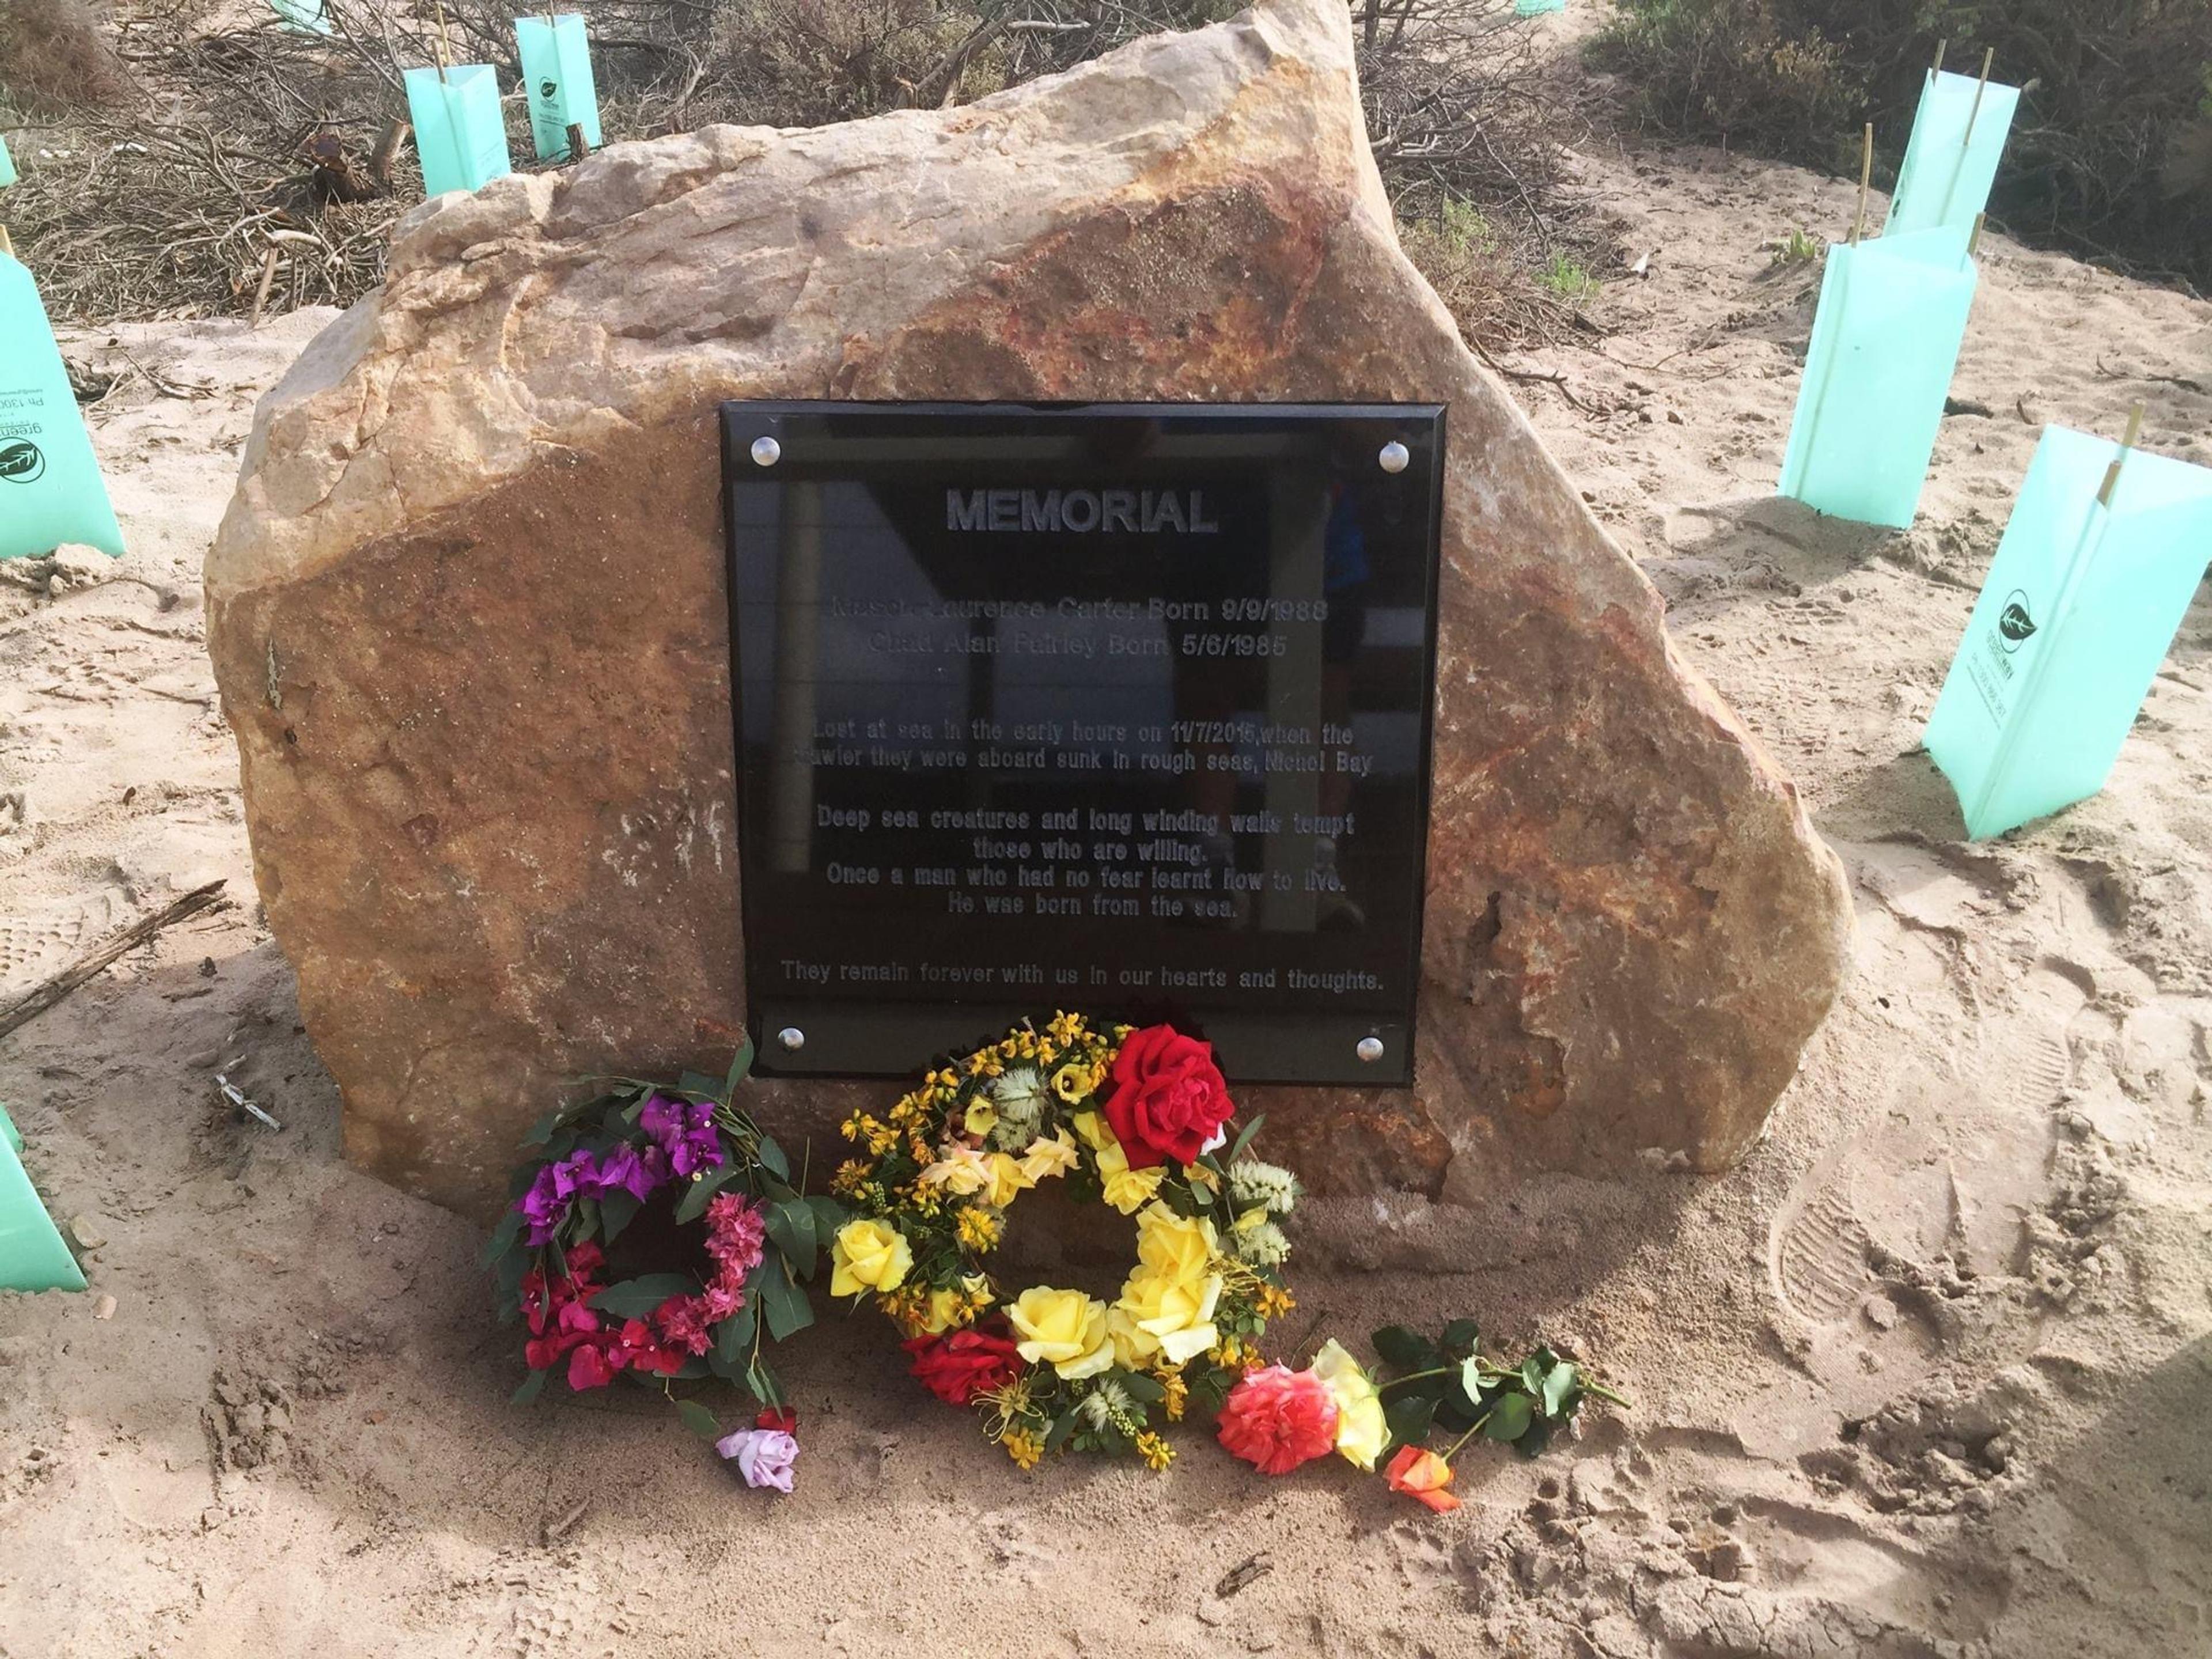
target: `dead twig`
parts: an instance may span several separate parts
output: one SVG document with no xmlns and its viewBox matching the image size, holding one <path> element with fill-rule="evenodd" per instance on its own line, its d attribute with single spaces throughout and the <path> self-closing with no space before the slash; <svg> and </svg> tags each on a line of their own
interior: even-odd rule
<svg viewBox="0 0 2212 1659">
<path fill-rule="evenodd" d="M 219 879 L 185 894 L 162 910 L 138 921 L 64 970 L 45 981 L 0 1014 L 0 1036 L 7 1036 L 58 1004 L 131 950 L 217 902 L 227 883 Z"/>
</svg>

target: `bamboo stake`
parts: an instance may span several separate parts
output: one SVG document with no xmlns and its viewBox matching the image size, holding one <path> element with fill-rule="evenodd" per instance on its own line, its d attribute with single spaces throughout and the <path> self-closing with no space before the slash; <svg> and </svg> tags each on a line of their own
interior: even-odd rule
<svg viewBox="0 0 2212 1659">
<path fill-rule="evenodd" d="M 13 258 L 14 254 L 12 241 L 4 224 L 0 224 L 0 256 Z"/>
<path fill-rule="evenodd" d="M 1994 47 L 1985 49 L 1984 58 L 1966 133 L 1962 140 L 1962 149 L 1970 143 L 1993 64 Z"/>
<path fill-rule="evenodd" d="M 437 0 L 435 10 L 437 25 L 436 50 L 437 65 L 441 83 L 447 82 L 450 58 L 447 17 L 442 0 Z"/>
<path fill-rule="evenodd" d="M 280 259 L 279 249 L 272 245 L 266 252 L 258 287 L 252 304 L 249 319 L 249 331 L 258 330 L 271 289 Z"/>
<path fill-rule="evenodd" d="M 2139 401 L 2133 405 L 2119 450 L 2109 465 L 2098 494 L 2098 503 L 2109 509 L 2111 502 L 2124 463 L 2139 439 L 2146 404 Z"/>
<path fill-rule="evenodd" d="M 1856 211 L 1850 237 L 1850 245 L 1856 246 L 1861 241 L 1867 212 L 1874 149 L 1874 125 L 1870 121 L 1863 128 L 1862 174 Z"/>
<path fill-rule="evenodd" d="M 1971 259 L 1976 255 L 1986 219 L 1986 214 L 1978 212 L 1966 248 L 1966 256 Z"/>
<path fill-rule="evenodd" d="M 1948 37 L 1939 40 L 1935 54 L 1933 66 L 1930 71 L 1931 79 L 1942 73 L 1948 47 Z"/>
</svg>

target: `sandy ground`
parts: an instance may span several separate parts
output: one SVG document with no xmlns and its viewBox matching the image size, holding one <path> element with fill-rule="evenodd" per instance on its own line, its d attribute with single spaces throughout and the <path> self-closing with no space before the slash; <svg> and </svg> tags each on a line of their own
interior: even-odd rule
<svg viewBox="0 0 2212 1659">
<path fill-rule="evenodd" d="M 2212 1058 L 2212 606 L 2193 611 L 2104 796 L 1997 843 L 1971 847 L 1917 738 L 2042 421 L 2115 431 L 2142 396 L 2150 447 L 2212 462 L 2212 397 L 2158 376 L 2212 380 L 2212 308 L 1993 240 L 1955 394 L 1990 411 L 1948 420 L 1917 526 L 1899 536 L 1820 520 L 1771 496 L 1811 316 L 1813 269 L 1770 267 L 1767 238 L 1846 224 L 1850 191 L 1793 171 L 1684 152 L 1588 157 L 1585 185 L 1652 275 L 1613 284 L 1594 308 L 1608 335 L 1514 364 L 1566 382 L 1516 387 L 1601 516 L 1668 599 L 1676 639 L 1790 769 L 1856 878 L 1858 972 L 1758 1148 L 1734 1173 L 1602 1185 L 1460 1167 L 1446 1205 L 1346 1206 L 1304 1254 L 1291 1334 L 1479 1311 L 1502 1342 L 1548 1331 L 1595 1356 L 1636 1401 L 1533 1465 L 1477 1451 L 1461 1465 L 1466 1510 L 1435 1519 L 1332 1462 L 1270 1484 L 1189 1431 L 1168 1475 L 1088 1462 L 1024 1474 L 905 1381 L 881 1325 L 834 1318 L 781 1362 L 805 1414 L 799 1491 L 787 1500 L 747 1492 L 655 1401 L 623 1394 L 514 1410 L 512 1336 L 489 1323 L 472 1229 L 339 1163 L 335 1093 L 298 1025 L 292 978 L 257 914 L 228 735 L 205 658 L 198 568 L 228 490 L 252 404 L 320 321 L 132 327 L 66 342 L 84 367 L 131 373 L 93 416 L 133 552 L 127 560 L 0 569 L 0 1001 L 35 982 L 100 932 L 218 875 L 235 902 L 168 933 L 0 1045 L 0 1091 L 29 1138 L 28 1166 L 88 1243 L 91 1295 L 0 1297 L 0 1656 L 857 1652 L 1632 1656 L 2183 1656 L 2212 1651 L 2212 1133 L 2203 1120 Z M 284 1124 L 271 1133 L 216 1100 L 219 1066 Z M 1272 1569 L 1227 1599 L 1215 1587 L 1255 1553 Z"/>
</svg>

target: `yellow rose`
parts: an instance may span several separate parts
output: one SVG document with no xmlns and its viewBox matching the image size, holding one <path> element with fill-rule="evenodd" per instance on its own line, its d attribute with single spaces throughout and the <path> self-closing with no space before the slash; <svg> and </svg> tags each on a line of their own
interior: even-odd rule
<svg viewBox="0 0 2212 1659">
<path fill-rule="evenodd" d="M 1211 1220 L 1202 1217 L 1184 1218 L 1163 1202 L 1153 1202 L 1138 1218 L 1138 1257 L 1143 1264 L 1155 1273 L 1177 1281 L 1194 1281 L 1206 1275 L 1218 1249 L 1218 1233 Z"/>
<path fill-rule="evenodd" d="M 985 1195 L 985 1202 L 994 1208 L 1006 1209 L 1018 1193 L 1035 1184 L 1020 1163 L 1006 1152 L 994 1152 L 988 1160 L 989 1182 Z"/>
<path fill-rule="evenodd" d="M 1110 1147 L 1118 1147 L 1118 1142 L 1100 1111 L 1089 1111 L 1076 1115 L 1072 1120 L 1073 1127 L 1085 1144 L 1098 1152 Z"/>
<path fill-rule="evenodd" d="M 992 1183 L 992 1175 L 986 1156 L 979 1150 L 962 1146 L 944 1147 L 938 1160 L 927 1166 L 920 1174 L 919 1182 L 925 1187 L 942 1186 L 953 1194 L 965 1196 L 978 1193 Z"/>
<path fill-rule="evenodd" d="M 872 1289 L 880 1294 L 892 1291 L 902 1282 L 912 1265 L 911 1248 L 902 1235 L 891 1226 L 872 1219 L 860 1218 L 849 1223 L 836 1235 L 832 1248 L 833 1275 L 830 1291 L 838 1297 Z"/>
<path fill-rule="evenodd" d="M 1072 1380 L 1099 1374 L 1115 1364 L 1115 1349 L 1107 1329 L 1107 1306 L 1080 1291 L 1036 1286 L 1024 1291 L 1006 1310 L 1019 1340 L 1016 1344 L 1019 1356 L 1033 1364 L 1050 1364 L 1061 1377 Z"/>
<path fill-rule="evenodd" d="M 1146 1370 L 1160 1352 L 1159 1339 L 1142 1328 L 1126 1308 L 1117 1304 L 1108 1311 L 1108 1334 L 1113 1347 L 1116 1364 L 1131 1370 Z"/>
<path fill-rule="evenodd" d="M 1061 1127 L 1051 1140 L 1040 1137 L 1031 1142 L 1021 1159 L 1022 1170 L 1032 1184 L 1046 1178 L 1062 1175 L 1078 1163 L 1079 1152 L 1076 1143 L 1070 1138 L 1066 1128 Z"/>
<path fill-rule="evenodd" d="M 1324 1343 L 1316 1355 L 1310 1369 L 1329 1389 L 1338 1406 L 1338 1421 L 1335 1450 L 1361 1470 L 1370 1472 L 1391 1437 L 1377 1389 L 1361 1366 L 1334 1338 Z"/>
<path fill-rule="evenodd" d="M 961 1316 L 968 1307 L 968 1299 L 959 1291 L 933 1290 L 928 1291 L 919 1316 L 921 1331 L 933 1334 L 940 1334 L 959 1322 Z"/>
<path fill-rule="evenodd" d="M 1115 1309 L 1128 1316 L 1138 1330 L 1155 1340 L 1162 1354 L 1172 1364 L 1182 1365 L 1213 1346 L 1218 1336 L 1212 1318 L 1224 1283 L 1218 1274 L 1210 1274 L 1194 1280 L 1181 1280 L 1140 1269 L 1128 1279 Z"/>
<path fill-rule="evenodd" d="M 1104 1200 L 1124 1215 L 1134 1213 L 1153 1200 L 1166 1171 L 1163 1166 L 1133 1171 L 1128 1166 L 1125 1150 L 1116 1142 L 1096 1153 Z"/>
</svg>

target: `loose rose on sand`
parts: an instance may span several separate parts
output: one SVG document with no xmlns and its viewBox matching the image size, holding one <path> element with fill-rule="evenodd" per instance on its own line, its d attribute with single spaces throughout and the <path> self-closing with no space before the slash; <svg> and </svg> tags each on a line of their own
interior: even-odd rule
<svg viewBox="0 0 2212 1659">
<path fill-rule="evenodd" d="M 1335 1450 L 1361 1470 L 1372 1473 L 1376 1460 L 1389 1442 L 1390 1435 L 1378 1390 L 1364 1369 L 1333 1337 L 1323 1343 L 1309 1368 L 1329 1389 L 1338 1406 L 1338 1422 Z"/>
<path fill-rule="evenodd" d="M 1410 1496 L 1435 1512 L 1449 1512 L 1461 1507 L 1461 1500 L 1447 1490 L 1453 1473 L 1449 1462 L 1424 1448 L 1407 1444 L 1391 1460 L 1385 1473 L 1391 1490 Z"/>
<path fill-rule="evenodd" d="M 1312 1374 L 1275 1364 L 1249 1372 L 1231 1389 L 1218 1415 L 1218 1438 L 1227 1449 L 1271 1475 L 1279 1475 L 1334 1449 L 1338 1418 L 1336 1401 L 1327 1385 Z"/>
<path fill-rule="evenodd" d="M 1112 1087 L 1104 1102 L 1103 1111 L 1133 1170 L 1173 1162 L 1188 1164 L 1195 1161 L 1234 1110 L 1224 1080 L 1213 1059 L 1211 1045 L 1162 1025 L 1133 1032 L 1121 1046 L 1111 1069 Z"/>
</svg>

